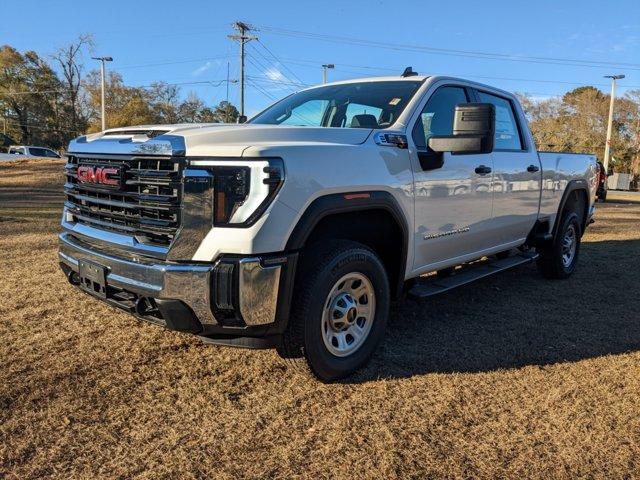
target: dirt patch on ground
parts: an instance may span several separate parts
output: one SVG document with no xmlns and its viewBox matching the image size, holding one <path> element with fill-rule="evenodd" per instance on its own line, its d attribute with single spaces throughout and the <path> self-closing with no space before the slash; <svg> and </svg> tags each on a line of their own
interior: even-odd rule
<svg viewBox="0 0 640 480">
<path fill-rule="evenodd" d="M 597 220 L 585 237 L 578 271 L 570 280 L 553 282 L 542 279 L 533 266 L 523 267 L 424 302 L 407 301 L 394 307 L 386 340 L 367 369 L 345 383 L 327 386 L 283 368 L 272 351 L 250 351 L 207 346 L 192 337 L 142 323 L 71 289 L 57 267 L 56 240 L 61 204 L 62 162 L 7 162 L 0 165 L 0 476 L 6 478 L 104 478 L 311 477 L 352 478 L 425 477 L 508 477 L 513 478 L 638 477 L 640 469 L 640 204 L 630 202 L 599 205 Z"/>
</svg>

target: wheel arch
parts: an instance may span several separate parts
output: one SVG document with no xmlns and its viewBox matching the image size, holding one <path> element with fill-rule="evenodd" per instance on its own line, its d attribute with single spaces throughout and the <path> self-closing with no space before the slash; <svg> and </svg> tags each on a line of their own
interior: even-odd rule
<svg viewBox="0 0 640 480">
<path fill-rule="evenodd" d="M 587 182 L 580 179 L 580 180 L 571 180 L 566 187 L 560 202 L 553 226 L 552 233 L 554 238 L 558 230 L 562 218 L 562 214 L 568 206 L 575 205 L 580 206 L 582 218 L 580 219 L 581 231 L 582 235 L 585 231 L 589 214 L 589 192 Z"/>
<path fill-rule="evenodd" d="M 307 208 L 301 216 L 288 239 L 286 246 L 286 250 L 302 250 L 307 246 L 327 238 L 339 238 L 358 241 L 373 249 L 382 259 L 389 278 L 392 295 L 397 296 L 401 293 L 407 262 L 409 238 L 409 230 L 405 216 L 397 201 L 388 191 L 358 191 L 324 195 L 314 200 Z M 357 231 L 359 225 L 368 226 L 363 233 Z M 379 229 L 370 229 L 372 221 Z"/>
</svg>

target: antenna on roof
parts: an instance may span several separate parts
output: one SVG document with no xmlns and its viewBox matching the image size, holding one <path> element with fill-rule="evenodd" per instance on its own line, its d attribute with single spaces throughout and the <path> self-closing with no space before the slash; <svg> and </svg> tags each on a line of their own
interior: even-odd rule
<svg viewBox="0 0 640 480">
<path fill-rule="evenodd" d="M 416 76 L 419 74 L 413 70 L 411 66 L 408 67 L 406 67 L 404 71 L 401 76 L 402 77 L 404 78 L 409 77 Z"/>
</svg>

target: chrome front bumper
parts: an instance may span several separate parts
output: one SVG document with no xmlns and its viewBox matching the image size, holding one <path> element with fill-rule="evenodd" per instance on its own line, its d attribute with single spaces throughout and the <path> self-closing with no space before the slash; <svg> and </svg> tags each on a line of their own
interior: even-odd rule
<svg viewBox="0 0 640 480">
<path fill-rule="evenodd" d="M 235 258 L 210 264 L 185 264 L 149 261 L 136 258 L 122 258 L 99 251 L 68 233 L 62 233 L 59 237 L 59 259 L 65 271 L 79 273 L 79 260 L 88 261 L 106 268 L 106 285 L 146 298 L 174 300 L 180 301 L 190 308 L 202 325 L 224 325 L 224 319 L 230 318 L 225 309 L 239 313 L 240 322 L 232 322 L 235 328 L 267 325 L 275 322 L 277 311 L 282 269 L 287 257 L 267 261 L 259 257 Z"/>
</svg>

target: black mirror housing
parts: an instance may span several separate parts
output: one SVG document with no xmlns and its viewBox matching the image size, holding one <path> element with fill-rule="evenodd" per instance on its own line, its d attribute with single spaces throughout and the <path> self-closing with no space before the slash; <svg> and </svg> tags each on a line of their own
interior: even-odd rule
<svg viewBox="0 0 640 480">
<path fill-rule="evenodd" d="M 467 104 L 460 104 L 455 107 L 453 126 L 453 135 L 447 136 L 434 136 L 429 138 L 428 145 L 434 152 L 469 153 L 491 153 L 494 147 L 495 129 L 495 105 L 488 103 L 471 103 Z"/>
</svg>

